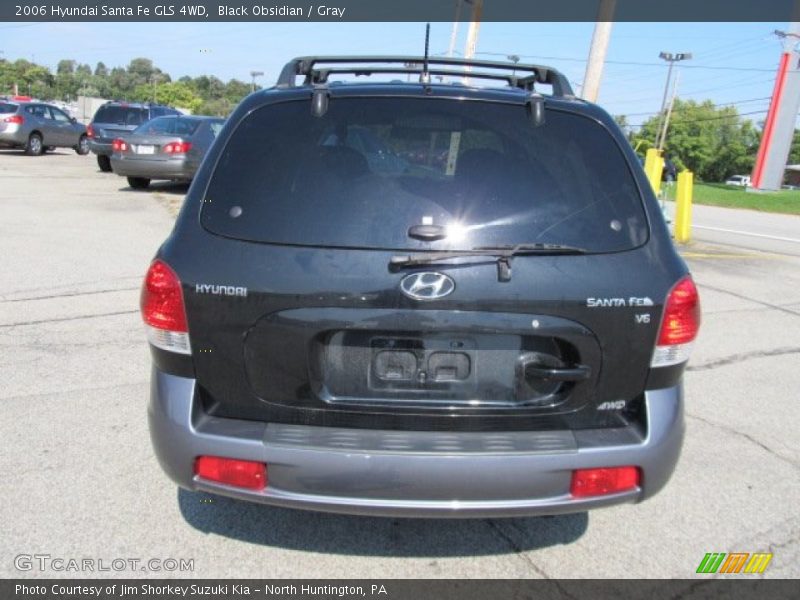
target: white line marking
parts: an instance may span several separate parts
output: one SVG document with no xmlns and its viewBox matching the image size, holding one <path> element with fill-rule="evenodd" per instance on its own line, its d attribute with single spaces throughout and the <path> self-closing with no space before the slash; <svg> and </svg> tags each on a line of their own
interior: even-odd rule
<svg viewBox="0 0 800 600">
<path fill-rule="evenodd" d="M 715 227 L 696 225 L 692 225 L 693 228 L 729 233 L 748 236 L 796 243 L 800 243 L 800 239 L 768 235 L 736 230 Z"/>
</svg>

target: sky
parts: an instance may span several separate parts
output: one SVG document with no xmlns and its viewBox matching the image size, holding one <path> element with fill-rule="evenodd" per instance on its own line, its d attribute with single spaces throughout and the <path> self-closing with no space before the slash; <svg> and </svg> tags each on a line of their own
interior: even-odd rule
<svg viewBox="0 0 800 600">
<path fill-rule="evenodd" d="M 258 82 L 263 85 L 272 85 L 285 61 L 295 56 L 318 54 L 422 54 L 425 23 L 0 23 L 0 57 L 10 60 L 24 58 L 54 68 L 60 59 L 73 59 L 93 66 L 101 60 L 109 67 L 126 66 L 132 58 L 145 57 L 176 79 L 182 76 L 213 75 L 225 81 L 234 77 L 249 82 L 252 69 L 266 73 Z M 632 126 L 640 124 L 660 109 L 667 72 L 666 63 L 658 58 L 660 52 L 692 52 L 693 59 L 679 64 L 678 96 L 683 99 L 711 100 L 718 105 L 735 105 L 740 113 L 757 122 L 765 117 L 782 46 L 773 31 L 787 29 L 788 23 L 614 23 L 598 103 L 612 113 L 626 115 Z M 509 55 L 519 55 L 522 61 L 558 67 L 579 91 L 595 23 L 487 23 L 481 23 L 476 58 L 503 60 Z M 445 54 L 448 48 L 453 23 L 431 23 L 431 54 Z M 468 23 L 459 24 L 456 56 L 463 52 Z"/>
</svg>

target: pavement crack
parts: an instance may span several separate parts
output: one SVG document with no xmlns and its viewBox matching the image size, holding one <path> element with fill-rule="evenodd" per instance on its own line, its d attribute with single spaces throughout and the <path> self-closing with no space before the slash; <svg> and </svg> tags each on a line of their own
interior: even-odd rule
<svg viewBox="0 0 800 600">
<path fill-rule="evenodd" d="M 133 287 L 110 289 L 82 292 L 70 292 L 40 296 L 30 296 L 26 297 L 0 300 L 3 303 L 8 303 L 29 301 L 51 299 L 81 296 L 128 291 L 135 291 L 141 289 L 138 285 L 137 287 Z"/>
<path fill-rule="evenodd" d="M 800 354 L 800 347 L 787 347 L 768 350 L 736 354 L 696 365 L 689 365 L 686 370 L 691 372 L 696 371 L 702 371 L 714 369 L 719 367 L 733 364 L 756 358 L 779 356 L 793 354 Z"/>
<path fill-rule="evenodd" d="M 492 519 L 487 519 L 486 522 L 491 529 L 509 546 L 512 551 L 516 554 L 535 572 L 542 578 L 550 580 L 551 578 L 545 571 L 536 564 L 524 550 L 521 545 L 516 542 L 508 533 L 504 531 L 498 523 Z M 560 591 L 569 597 L 572 598 L 559 584 Z"/>
<path fill-rule="evenodd" d="M 800 316 L 800 311 L 792 310 L 780 305 L 760 300 L 735 292 L 714 286 L 703 283 L 699 284 L 701 288 L 706 288 L 721 293 L 727 294 L 734 297 L 758 304 L 762 306 L 783 312 L 795 316 Z"/>
<path fill-rule="evenodd" d="M 77 316 L 30 321 L 4 324 L 0 325 L 0 328 L 11 328 L 21 326 L 27 326 L 50 323 L 96 318 L 110 316 L 125 315 L 139 313 L 139 310 L 130 310 L 126 311 L 120 311 Z"/>
<path fill-rule="evenodd" d="M 687 417 L 700 421 L 708 425 L 722 430 L 733 435 L 743 438 L 758 446 L 770 454 L 782 461 L 787 463 L 796 468 L 800 468 L 800 463 L 794 459 L 784 456 L 749 434 L 737 430 L 720 423 L 712 421 L 687 412 Z"/>
</svg>

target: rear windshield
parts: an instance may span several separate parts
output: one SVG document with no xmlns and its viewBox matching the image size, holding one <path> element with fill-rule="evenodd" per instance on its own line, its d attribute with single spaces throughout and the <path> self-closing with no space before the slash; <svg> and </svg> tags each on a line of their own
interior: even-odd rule
<svg viewBox="0 0 800 600">
<path fill-rule="evenodd" d="M 190 136 L 194 134 L 200 124 L 199 120 L 174 117 L 159 117 L 143 124 L 133 131 L 137 134 L 154 135 L 167 135 Z"/>
<path fill-rule="evenodd" d="M 427 99 L 333 99 L 324 117 L 313 117 L 307 100 L 261 107 L 243 120 L 228 141 L 207 188 L 201 219 L 209 231 L 243 240 L 304 245 L 393 249 L 442 249 L 467 250 L 475 247 L 529 243 L 555 243 L 581 247 L 593 253 L 630 249 L 646 242 L 648 231 L 640 194 L 620 148 L 604 127 L 589 118 L 548 108 L 544 125 L 534 128 L 523 107 L 508 104 Z M 433 242 L 416 240 L 407 234 L 413 225 L 441 225 L 447 237 Z"/>
<path fill-rule="evenodd" d="M 0 114 L 15 113 L 19 105 L 7 103 L 0 102 Z"/>
<path fill-rule="evenodd" d="M 96 113 L 93 120 L 96 123 L 105 123 L 130 126 L 138 126 L 147 120 L 148 114 L 146 109 L 138 107 L 120 106 L 102 106 Z"/>
</svg>

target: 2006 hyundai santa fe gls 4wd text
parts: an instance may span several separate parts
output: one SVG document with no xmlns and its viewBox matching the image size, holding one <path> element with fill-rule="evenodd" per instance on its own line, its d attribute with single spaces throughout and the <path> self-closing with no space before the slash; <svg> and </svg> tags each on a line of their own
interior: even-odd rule
<svg viewBox="0 0 800 600">
<path fill-rule="evenodd" d="M 439 58 L 381 57 L 312 57 L 288 62 L 275 87 L 249 95 L 229 118 L 198 171 L 173 230 L 149 268 L 141 297 L 153 360 L 149 423 L 156 454 L 165 472 L 182 487 L 275 505 L 358 514 L 422 516 L 501 516 L 567 513 L 649 498 L 666 484 L 678 459 L 684 433 L 682 375 L 701 320 L 697 290 L 670 238 L 657 202 L 634 152 L 606 111 L 574 97 L 564 76 L 546 67 Z M 373 78 L 349 83 L 362 73 Z M 468 84 L 460 83 L 468 63 Z"/>
</svg>

